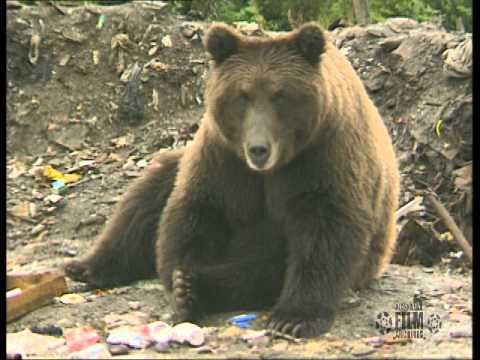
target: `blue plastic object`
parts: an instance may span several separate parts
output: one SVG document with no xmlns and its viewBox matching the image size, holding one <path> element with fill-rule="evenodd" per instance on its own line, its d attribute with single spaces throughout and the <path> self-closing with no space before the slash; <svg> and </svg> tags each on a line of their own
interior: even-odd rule
<svg viewBox="0 0 480 360">
<path fill-rule="evenodd" d="M 247 328 L 251 326 L 249 322 L 256 319 L 258 315 L 251 313 L 249 314 L 244 314 L 236 316 L 233 317 L 228 320 L 228 322 L 241 328 Z"/>
<path fill-rule="evenodd" d="M 62 180 L 58 180 L 53 182 L 52 183 L 52 187 L 55 189 L 60 189 L 64 187 L 65 187 L 65 182 Z"/>
</svg>

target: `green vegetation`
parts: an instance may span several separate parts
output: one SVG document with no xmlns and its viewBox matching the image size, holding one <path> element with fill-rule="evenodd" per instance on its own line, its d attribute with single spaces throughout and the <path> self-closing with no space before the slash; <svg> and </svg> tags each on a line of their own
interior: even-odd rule
<svg viewBox="0 0 480 360">
<path fill-rule="evenodd" d="M 186 15 L 190 10 L 203 14 L 209 21 L 222 21 L 228 23 L 241 21 L 261 23 L 266 30 L 288 30 L 306 21 L 318 21 L 325 27 L 341 17 L 347 24 L 355 24 L 352 0 L 172 0 L 170 2 L 175 10 Z M 372 23 L 380 22 L 390 17 L 408 17 L 421 21 L 436 19 L 448 30 L 457 30 L 457 23 L 462 23 L 467 31 L 472 32 L 472 0 L 369 0 L 369 16 Z M 128 2 L 130 0 L 56 0 L 60 4 L 96 3 L 100 5 L 110 5 Z M 23 0 L 22 2 L 32 4 L 39 0 Z"/>
<path fill-rule="evenodd" d="M 352 0 L 185 0 L 174 0 L 173 4 L 182 14 L 192 10 L 200 12 L 210 20 L 231 23 L 237 21 L 254 21 L 261 22 L 266 29 L 273 30 L 289 30 L 293 27 L 305 21 L 317 20 L 325 27 L 337 19 L 341 18 L 349 24 L 355 23 L 353 12 Z M 421 21 L 434 19 L 441 22 L 444 27 L 449 30 L 456 30 L 457 21 L 461 20 L 467 31 L 472 31 L 472 0 L 369 0 L 369 14 L 371 23 L 381 22 L 390 17 L 408 17 Z"/>
</svg>

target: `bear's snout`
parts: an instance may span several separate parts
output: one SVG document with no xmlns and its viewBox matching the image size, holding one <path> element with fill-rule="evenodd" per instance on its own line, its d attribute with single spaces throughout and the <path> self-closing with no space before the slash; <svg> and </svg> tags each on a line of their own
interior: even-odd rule
<svg viewBox="0 0 480 360">
<path fill-rule="evenodd" d="M 258 144 L 253 144 L 248 146 L 248 155 L 253 164 L 257 167 L 261 169 L 267 162 L 270 156 L 270 145 L 266 143 L 260 143 Z"/>
</svg>

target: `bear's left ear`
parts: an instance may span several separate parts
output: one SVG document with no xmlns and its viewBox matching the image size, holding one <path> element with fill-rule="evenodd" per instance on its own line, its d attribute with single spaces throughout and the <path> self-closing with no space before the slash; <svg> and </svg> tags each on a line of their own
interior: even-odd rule
<svg viewBox="0 0 480 360">
<path fill-rule="evenodd" d="M 238 52 L 239 47 L 240 39 L 233 29 L 223 24 L 216 24 L 211 26 L 207 33 L 205 43 L 207 51 L 211 54 L 217 65 L 221 64 L 224 61 L 232 55 Z"/>
<path fill-rule="evenodd" d="M 325 51 L 325 44 L 326 42 L 324 33 L 320 26 L 312 22 L 303 25 L 292 33 L 290 40 L 290 45 L 294 50 L 305 58 L 311 65 L 317 65 L 319 62 L 321 54 Z"/>
</svg>

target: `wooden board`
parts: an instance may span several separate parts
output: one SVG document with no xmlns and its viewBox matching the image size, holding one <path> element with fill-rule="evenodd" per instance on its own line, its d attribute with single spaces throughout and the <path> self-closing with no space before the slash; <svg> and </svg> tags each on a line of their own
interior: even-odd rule
<svg viewBox="0 0 480 360">
<path fill-rule="evenodd" d="M 15 288 L 19 288 L 22 290 L 21 294 L 11 298 L 7 298 L 7 322 L 18 318 L 25 314 L 34 310 L 51 302 L 54 297 L 66 293 L 68 290 L 64 276 L 58 273 L 52 272 L 45 272 L 43 273 L 13 274 L 7 274 L 7 290 Z"/>
</svg>

